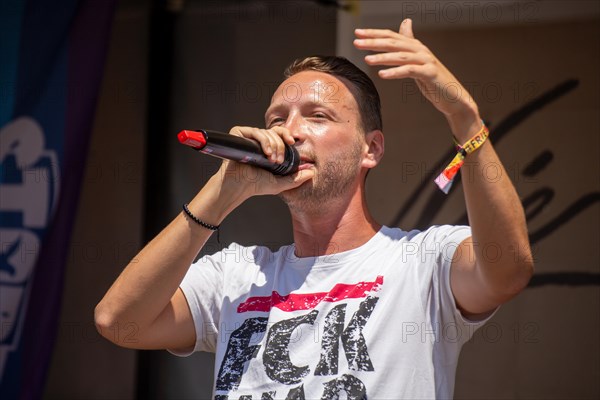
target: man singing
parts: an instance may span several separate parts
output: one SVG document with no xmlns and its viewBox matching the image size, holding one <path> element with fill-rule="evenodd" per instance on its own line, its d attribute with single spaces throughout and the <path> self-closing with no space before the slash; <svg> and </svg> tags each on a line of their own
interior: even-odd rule
<svg viewBox="0 0 600 400">
<path fill-rule="evenodd" d="M 412 21 L 404 20 L 398 32 L 374 29 L 356 29 L 355 47 L 372 52 L 364 58 L 369 65 L 384 66 L 378 75 L 384 79 L 413 78 L 423 94 L 445 116 L 459 148 L 457 156 L 436 182 L 446 191 L 458 169 L 469 169 L 462 182 L 470 226 L 435 226 L 423 231 L 408 231 L 380 225 L 372 216 L 366 204 L 365 179 L 369 170 L 377 166 L 385 152 L 378 92 L 369 77 L 347 60 L 337 57 L 311 57 L 295 61 L 285 72 L 286 79 L 277 89 L 265 114 L 265 129 L 235 126 L 229 133 L 258 141 L 266 155 L 274 162 L 282 162 L 286 144 L 295 146 L 301 157 L 300 171 L 286 178 L 227 160 L 177 217 L 134 258 L 97 306 L 95 317 L 99 330 L 118 345 L 143 349 L 168 349 L 175 354 L 188 355 L 195 351 L 215 352 L 214 399 L 337 399 L 340 395 L 350 399 L 451 398 L 460 348 L 500 305 L 515 297 L 527 284 L 534 271 L 524 216 L 518 196 L 505 171 L 494 182 L 485 179 L 484 170 L 490 163 L 501 166 L 472 98 L 440 61 L 412 34 Z M 262 246 L 243 247 L 234 243 L 222 251 L 193 262 L 207 240 L 227 215 L 251 196 L 277 194 L 288 204 L 293 224 L 294 243 L 274 251 Z M 115 324 L 133 322 L 140 328 L 136 343 L 121 343 L 108 333 Z M 493 243 L 500 255 L 487 260 L 483 249 Z M 291 102 L 285 90 L 293 86 L 297 94 Z"/>
</svg>

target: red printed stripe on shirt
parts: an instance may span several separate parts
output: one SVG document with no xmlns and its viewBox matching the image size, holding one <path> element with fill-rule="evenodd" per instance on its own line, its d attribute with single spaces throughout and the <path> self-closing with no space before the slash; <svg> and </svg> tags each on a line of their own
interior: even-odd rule
<svg viewBox="0 0 600 400">
<path fill-rule="evenodd" d="M 307 310 L 315 308 L 321 301 L 330 302 L 337 302 L 345 299 L 356 298 L 365 298 L 372 290 L 378 290 L 383 283 L 383 276 L 377 276 L 376 280 L 371 282 L 359 282 L 355 284 L 336 284 L 329 292 L 307 293 L 303 294 L 299 293 L 292 293 L 282 296 L 277 291 L 273 291 L 271 296 L 258 296 L 249 298 L 238 306 L 237 311 L 239 313 L 252 311 L 265 312 L 269 312 L 273 306 L 283 311 L 288 312 L 299 310 Z"/>
</svg>

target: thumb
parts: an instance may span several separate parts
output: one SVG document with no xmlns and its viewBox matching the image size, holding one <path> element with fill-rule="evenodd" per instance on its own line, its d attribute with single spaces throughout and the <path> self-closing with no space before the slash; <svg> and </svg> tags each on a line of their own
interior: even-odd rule
<svg viewBox="0 0 600 400">
<path fill-rule="evenodd" d="M 414 35 L 412 29 L 412 20 L 409 18 L 403 20 L 401 24 L 399 29 L 399 33 L 410 38 L 414 38 Z"/>
<path fill-rule="evenodd" d="M 311 179 L 315 177 L 315 172 L 313 168 L 299 171 L 293 174 L 285 176 L 278 176 L 270 175 L 275 178 L 275 187 L 272 194 L 277 194 L 283 191 L 289 190 L 298 187 Z"/>
</svg>

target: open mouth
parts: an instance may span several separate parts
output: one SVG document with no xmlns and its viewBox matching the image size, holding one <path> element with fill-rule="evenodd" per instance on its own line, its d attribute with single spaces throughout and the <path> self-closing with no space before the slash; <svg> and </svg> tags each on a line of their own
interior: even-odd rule
<svg viewBox="0 0 600 400">
<path fill-rule="evenodd" d="M 314 165 L 314 161 L 304 156 L 300 156 L 300 161 L 298 169 L 301 170 L 310 168 Z"/>
</svg>

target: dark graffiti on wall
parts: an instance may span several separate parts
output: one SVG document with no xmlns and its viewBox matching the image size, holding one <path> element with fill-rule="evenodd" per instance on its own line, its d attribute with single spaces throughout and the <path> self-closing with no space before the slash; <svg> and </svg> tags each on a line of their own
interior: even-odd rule
<svg viewBox="0 0 600 400">
<path fill-rule="evenodd" d="M 486 121 L 494 138 L 494 143 L 498 143 L 532 115 L 577 88 L 579 81 L 572 79 L 566 81 L 547 91 L 511 113 L 505 118 L 496 124 L 491 121 Z M 600 201 L 600 192 L 593 191 L 581 195 L 559 214 L 540 228 L 530 233 L 530 240 L 533 245 L 539 242 Z M 596 273 L 567 272 L 535 274 L 528 286 L 533 287 L 549 284 L 570 285 L 580 286 L 585 285 L 600 285 L 600 274 Z M 397 226 L 412 209 L 427 188 L 431 188 L 431 182 L 435 177 L 436 172 L 442 169 L 447 161 L 454 155 L 454 150 L 450 150 L 439 159 L 432 170 L 422 179 L 420 184 L 408 198 L 392 221 L 390 226 Z M 552 200 L 556 190 L 546 186 L 538 189 L 524 198 L 522 202 L 528 222 L 533 221 Z M 429 196 L 422 211 L 419 215 L 415 228 L 423 229 L 431 225 L 447 196 L 440 191 L 434 190 Z M 521 174 L 525 177 L 532 177 L 540 172 L 554 160 L 554 153 L 548 149 L 544 149 L 523 168 Z M 468 224 L 467 216 L 465 212 L 455 223 L 460 224 Z M 461 180 L 459 175 L 451 191 L 455 190 Z"/>
</svg>

